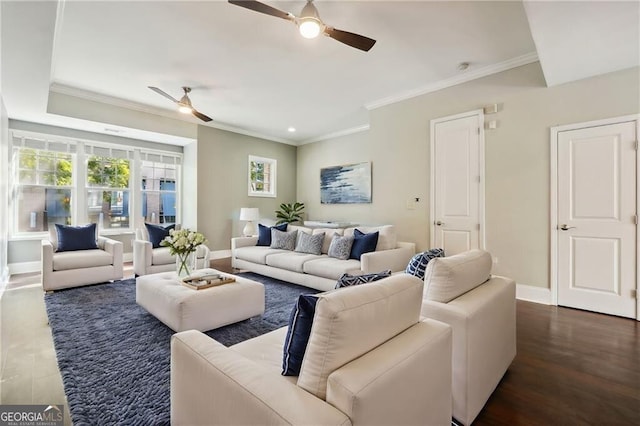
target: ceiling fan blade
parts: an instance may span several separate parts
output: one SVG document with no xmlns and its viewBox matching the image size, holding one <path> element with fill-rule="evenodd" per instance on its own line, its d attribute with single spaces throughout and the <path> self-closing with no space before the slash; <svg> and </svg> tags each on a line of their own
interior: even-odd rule
<svg viewBox="0 0 640 426">
<path fill-rule="evenodd" d="M 253 0 L 229 0 L 229 3 L 235 5 L 249 9 L 254 11 L 272 16 L 291 21 L 295 19 L 295 16 L 288 12 L 285 12 L 260 2 Z"/>
<path fill-rule="evenodd" d="M 148 88 L 165 97 L 171 100 L 176 103 L 179 103 L 179 101 L 160 89 L 156 87 L 148 86 Z"/>
<path fill-rule="evenodd" d="M 360 35 L 353 33 L 341 30 L 336 29 L 331 27 L 325 27 L 324 33 L 328 36 L 340 42 L 355 48 L 365 51 L 369 51 L 375 44 L 376 40 Z"/>
<path fill-rule="evenodd" d="M 208 122 L 213 120 L 209 117 L 205 115 L 194 109 L 192 109 L 192 114 L 203 121 Z"/>
</svg>

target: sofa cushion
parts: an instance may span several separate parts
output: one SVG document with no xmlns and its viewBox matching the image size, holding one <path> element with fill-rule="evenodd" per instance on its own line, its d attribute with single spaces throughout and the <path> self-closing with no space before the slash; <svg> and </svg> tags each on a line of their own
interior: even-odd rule
<svg viewBox="0 0 640 426">
<path fill-rule="evenodd" d="M 321 255 L 315 255 L 306 253 L 302 253 L 286 251 L 274 254 L 271 254 L 266 257 L 266 263 L 267 265 L 281 269 L 302 273 L 304 272 L 304 264 L 308 261 L 321 258 Z"/>
<path fill-rule="evenodd" d="M 377 243 L 379 236 L 379 231 L 374 232 L 365 234 L 358 229 L 354 229 L 354 239 L 350 254 L 350 258 L 360 260 L 362 255 L 362 254 L 375 251 L 376 249 Z"/>
<path fill-rule="evenodd" d="M 268 227 L 258 223 L 258 228 L 259 232 L 258 236 L 258 240 L 256 244 L 258 246 L 267 246 L 267 247 L 271 245 L 271 230 L 275 228 L 283 232 L 287 230 L 288 223 L 282 223 L 284 224 L 277 225 L 273 227 Z"/>
<path fill-rule="evenodd" d="M 353 259 L 343 260 L 332 258 L 324 255 L 318 259 L 306 261 L 303 266 L 303 271 L 308 274 L 317 276 L 337 281 L 345 273 L 357 274 L 361 272 L 361 262 Z"/>
<path fill-rule="evenodd" d="M 152 249 L 152 262 L 151 260 L 152 265 L 163 265 L 172 263 L 177 261 L 176 260 L 175 256 L 171 255 L 169 247 L 160 247 Z"/>
<path fill-rule="evenodd" d="M 325 234 L 321 233 L 313 235 L 308 234 L 304 232 L 299 232 L 295 248 L 295 252 L 314 254 L 319 256 L 322 252 L 322 246 L 324 239 Z"/>
<path fill-rule="evenodd" d="M 377 281 L 381 279 L 391 277 L 391 270 L 387 270 L 376 273 L 359 275 L 343 274 L 338 280 L 335 287 L 336 289 L 350 286 L 363 284 L 372 282 Z"/>
<path fill-rule="evenodd" d="M 492 265 L 491 255 L 485 251 L 476 249 L 448 257 L 438 257 L 430 260 L 426 268 L 425 277 L 424 298 L 429 300 L 446 303 L 471 290 L 483 283 L 489 279 Z"/>
<path fill-rule="evenodd" d="M 55 224 L 57 236 L 57 251 L 60 252 L 66 251 L 87 250 L 98 249 L 96 241 L 96 224 L 92 223 L 84 226 L 71 226 Z"/>
<path fill-rule="evenodd" d="M 324 234 L 324 238 L 321 251 L 322 254 L 327 254 L 334 234 L 338 234 L 338 235 L 342 236 L 344 232 L 344 229 L 338 228 L 335 229 L 331 228 L 316 228 L 312 230 L 314 235 L 322 233 Z"/>
<path fill-rule="evenodd" d="M 304 357 L 297 385 L 324 400 L 326 396 L 327 378 L 335 370 L 359 357 L 410 327 L 419 321 L 423 281 L 409 275 L 403 274 L 365 285 L 350 287 L 338 291 L 323 293 L 318 296 L 312 330 Z"/>
<path fill-rule="evenodd" d="M 350 259 L 349 258 L 354 239 L 354 236 L 341 236 L 337 234 L 334 234 L 328 251 L 328 256 L 334 258 L 342 260 Z"/>
<path fill-rule="evenodd" d="M 424 279 L 426 267 L 430 260 L 437 257 L 444 257 L 444 250 L 440 248 L 436 248 L 420 253 L 416 254 L 410 261 L 407 266 L 405 273 L 416 276 L 421 279 Z"/>
<path fill-rule="evenodd" d="M 278 229 L 272 228 L 272 238 L 270 248 L 275 249 L 280 249 L 292 251 L 294 250 L 297 238 L 297 230 L 287 232 L 279 231 Z"/>
<path fill-rule="evenodd" d="M 98 249 L 91 250 L 82 250 L 58 252 L 53 255 L 53 270 L 57 271 L 105 266 L 113 265 L 113 256 L 108 252 Z"/>
<path fill-rule="evenodd" d="M 260 264 L 266 264 L 266 260 L 268 255 L 279 253 L 283 253 L 287 251 L 279 249 L 271 249 L 270 247 L 256 246 L 249 246 L 235 249 L 235 257 L 249 262 Z"/>
<path fill-rule="evenodd" d="M 287 376 L 295 376 L 299 375 L 304 355 L 308 342 L 313 322 L 317 300 L 317 296 L 311 295 L 300 295 L 291 313 L 286 337 L 284 342 L 283 351 L 282 375 Z"/>
<path fill-rule="evenodd" d="M 385 226 L 372 227 L 368 227 L 358 226 L 357 229 L 364 233 L 370 233 L 378 231 L 379 235 L 378 241 L 376 247 L 376 251 L 388 250 L 397 248 L 397 236 L 395 226 L 391 225 L 383 225 Z M 353 235 L 356 228 L 346 228 L 344 231 L 344 235 Z"/>
<path fill-rule="evenodd" d="M 160 242 L 166 237 L 170 235 L 170 230 L 175 229 L 175 225 L 171 225 L 166 228 L 160 225 L 145 223 L 145 227 L 147 231 L 148 239 L 152 244 L 152 248 L 157 248 L 161 247 Z"/>
</svg>

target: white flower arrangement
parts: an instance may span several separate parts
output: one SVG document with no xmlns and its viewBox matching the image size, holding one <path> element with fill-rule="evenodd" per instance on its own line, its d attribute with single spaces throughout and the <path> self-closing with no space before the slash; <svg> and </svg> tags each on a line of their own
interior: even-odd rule
<svg viewBox="0 0 640 426">
<path fill-rule="evenodd" d="M 171 255 L 185 255 L 194 252 L 198 246 L 206 243 L 206 239 L 202 233 L 183 228 L 184 229 L 177 230 L 171 229 L 169 232 L 169 236 L 165 237 L 160 243 L 161 246 L 169 247 Z"/>
</svg>

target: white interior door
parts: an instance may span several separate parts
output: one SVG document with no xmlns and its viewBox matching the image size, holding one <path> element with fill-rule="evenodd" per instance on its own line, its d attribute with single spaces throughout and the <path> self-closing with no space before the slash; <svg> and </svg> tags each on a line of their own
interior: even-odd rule
<svg viewBox="0 0 640 426">
<path fill-rule="evenodd" d="M 636 122 L 622 123 L 558 132 L 558 197 L 557 224 L 558 270 L 557 299 L 559 305 L 616 315 L 635 318 L 636 258 Z"/>
<path fill-rule="evenodd" d="M 481 247 L 481 195 L 480 191 L 481 179 L 481 152 L 480 147 L 483 118 L 481 112 L 476 112 L 471 115 L 439 119 L 432 121 L 432 246 L 443 248 L 447 256 Z"/>
</svg>

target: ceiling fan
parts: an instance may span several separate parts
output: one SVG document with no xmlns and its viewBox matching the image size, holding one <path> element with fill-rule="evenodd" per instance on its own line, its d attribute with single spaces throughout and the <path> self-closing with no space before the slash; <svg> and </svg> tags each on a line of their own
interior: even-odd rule
<svg viewBox="0 0 640 426">
<path fill-rule="evenodd" d="M 165 97 L 169 99 L 178 105 L 179 111 L 186 114 L 190 113 L 201 120 L 207 122 L 212 121 L 212 119 L 204 114 L 196 110 L 192 105 L 190 98 L 189 99 L 188 94 L 192 89 L 189 87 L 184 86 L 182 87 L 184 94 L 180 100 L 174 98 L 162 90 L 156 87 L 148 86 L 148 88 Z"/>
<path fill-rule="evenodd" d="M 298 27 L 301 35 L 306 38 L 315 38 L 322 32 L 323 34 L 349 46 L 365 51 L 369 51 L 375 44 L 376 40 L 357 34 L 341 30 L 325 25 L 319 16 L 317 9 L 313 4 L 313 0 L 308 0 L 298 17 L 289 12 L 285 12 L 260 2 L 252 0 L 227 0 L 232 4 L 239 6 L 258 12 L 294 22 Z"/>
</svg>

